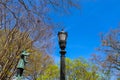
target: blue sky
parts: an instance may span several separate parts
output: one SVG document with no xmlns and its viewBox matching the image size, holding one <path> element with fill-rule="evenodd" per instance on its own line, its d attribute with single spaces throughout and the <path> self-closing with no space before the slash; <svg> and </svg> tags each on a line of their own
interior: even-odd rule
<svg viewBox="0 0 120 80">
<path fill-rule="evenodd" d="M 100 32 L 106 33 L 107 32 L 111 29 L 113 29 L 119 26 L 120 18 L 120 0 L 82 0 L 80 4 L 81 4 L 81 9 L 79 10 L 75 9 L 71 9 L 71 14 L 67 15 L 55 15 L 54 13 L 54 21 L 59 22 L 57 23 L 62 23 L 65 27 L 65 29 L 68 33 L 67 47 L 66 51 L 67 51 L 66 57 L 68 57 L 72 59 L 77 58 L 81 56 L 84 58 L 89 59 L 91 56 L 91 54 L 96 52 L 95 49 L 96 47 L 100 46 Z M 61 56 L 57 53 L 59 53 L 59 47 L 56 47 L 55 57 L 57 61 L 59 60 L 59 56 Z"/>
</svg>

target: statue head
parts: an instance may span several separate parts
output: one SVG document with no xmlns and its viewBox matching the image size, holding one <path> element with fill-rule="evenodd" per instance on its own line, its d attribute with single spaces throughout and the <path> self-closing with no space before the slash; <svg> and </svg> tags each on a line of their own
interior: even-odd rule
<svg viewBox="0 0 120 80">
<path fill-rule="evenodd" d="M 29 54 L 26 50 L 23 50 L 21 54 L 21 55 L 26 56 L 30 55 Z"/>
</svg>

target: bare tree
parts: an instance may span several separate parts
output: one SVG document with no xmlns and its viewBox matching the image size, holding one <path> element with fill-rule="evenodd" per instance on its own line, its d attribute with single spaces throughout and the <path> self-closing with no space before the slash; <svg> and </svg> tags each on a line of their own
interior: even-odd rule
<svg viewBox="0 0 120 80">
<path fill-rule="evenodd" d="M 93 56 L 94 62 L 97 63 L 100 68 L 103 72 L 103 73 L 107 75 L 108 78 L 108 74 L 110 78 L 110 74 L 114 73 L 112 74 L 117 75 L 119 75 L 120 73 L 119 74 L 120 70 L 120 28 L 118 28 L 116 29 L 110 30 L 109 32 L 101 36 L 102 45 L 98 48 L 96 49 L 102 54 L 94 55 Z"/>
<path fill-rule="evenodd" d="M 70 11 L 68 10 L 72 7 L 78 7 L 78 2 L 73 0 L 0 0 L 0 45 L 0 65 L 2 69 L 1 68 L 0 75 L 0 79 L 3 80 L 7 79 L 10 80 L 13 76 L 15 73 L 16 66 L 18 61 L 21 50 L 25 49 L 32 53 L 36 52 L 37 51 L 42 54 L 45 54 L 44 59 L 47 55 L 49 58 L 45 59 L 48 60 L 51 58 L 48 56 L 48 50 L 52 50 L 53 42 L 52 38 L 56 29 L 53 24 L 50 23 L 49 17 L 48 15 L 53 9 L 59 12 L 59 11 L 64 13 Z M 36 49 L 36 48 L 40 50 L 39 51 L 37 50 Z M 31 58 L 30 60 L 35 60 Z M 44 62 L 43 60 L 42 64 Z M 46 64 L 48 64 L 47 62 Z"/>
</svg>

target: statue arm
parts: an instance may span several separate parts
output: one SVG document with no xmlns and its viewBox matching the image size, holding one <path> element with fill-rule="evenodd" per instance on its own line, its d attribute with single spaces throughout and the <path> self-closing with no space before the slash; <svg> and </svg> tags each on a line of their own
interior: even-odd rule
<svg viewBox="0 0 120 80">
<path fill-rule="evenodd" d="M 26 56 L 25 55 L 24 60 L 26 64 L 28 62 L 26 58 L 28 57 Z"/>
<path fill-rule="evenodd" d="M 27 53 L 23 55 L 28 56 L 31 55 L 29 54 L 31 53 Z"/>
</svg>

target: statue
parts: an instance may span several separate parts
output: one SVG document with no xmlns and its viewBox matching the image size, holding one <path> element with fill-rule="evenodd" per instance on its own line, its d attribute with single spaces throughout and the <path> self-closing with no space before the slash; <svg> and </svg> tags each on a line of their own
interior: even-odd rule
<svg viewBox="0 0 120 80">
<path fill-rule="evenodd" d="M 24 69 L 25 65 L 28 61 L 27 62 L 26 57 L 30 54 L 28 53 L 24 50 L 23 50 L 20 56 L 20 59 L 17 66 L 17 76 L 16 74 L 17 80 L 23 80 L 21 79 L 22 77 L 22 76 Z"/>
</svg>

